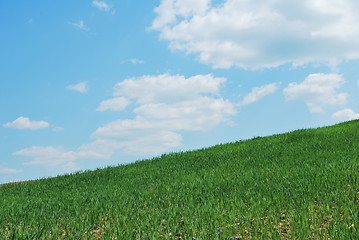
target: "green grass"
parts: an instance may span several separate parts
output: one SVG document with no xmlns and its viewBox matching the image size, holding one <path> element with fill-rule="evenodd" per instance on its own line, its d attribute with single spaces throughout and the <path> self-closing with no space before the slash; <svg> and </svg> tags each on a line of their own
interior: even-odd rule
<svg viewBox="0 0 359 240">
<path fill-rule="evenodd" d="M 300 130 L 284 134 L 252 139 L 189 152 L 172 153 L 156 158 L 127 165 L 79 173 L 31 182 L 0 185 L 0 239 L 206 239 L 359 239 L 359 120 L 317 129 Z"/>
</svg>

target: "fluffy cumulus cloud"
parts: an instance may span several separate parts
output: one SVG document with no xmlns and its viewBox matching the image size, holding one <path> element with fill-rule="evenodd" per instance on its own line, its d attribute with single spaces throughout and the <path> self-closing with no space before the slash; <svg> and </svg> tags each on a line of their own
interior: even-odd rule
<svg viewBox="0 0 359 240">
<path fill-rule="evenodd" d="M 262 99 L 264 97 L 275 92 L 276 91 L 278 87 L 278 83 L 272 83 L 270 84 L 265 85 L 258 87 L 254 87 L 250 93 L 244 97 L 244 99 L 238 104 L 241 106 L 247 105 L 258 101 Z"/>
<path fill-rule="evenodd" d="M 119 98 L 128 99 L 136 104 L 134 111 L 135 118 L 131 119 L 120 119 L 109 123 L 99 128 L 93 134 L 93 138 L 111 141 L 117 148 L 121 148 L 128 152 L 132 152 L 136 153 L 140 152 L 154 154 L 168 150 L 181 145 L 182 136 L 180 135 L 180 131 L 205 131 L 210 129 L 221 123 L 229 122 L 229 117 L 236 114 L 235 105 L 231 102 L 220 97 L 219 91 L 221 86 L 227 79 L 214 77 L 211 75 L 199 75 L 187 78 L 180 75 L 172 75 L 165 74 L 154 76 L 144 76 L 137 78 L 130 78 L 116 84 L 114 91 L 115 99 Z"/>
<path fill-rule="evenodd" d="M 335 74 L 325 74 L 319 73 L 317 74 L 310 74 L 303 82 L 298 84 L 294 82 L 289 84 L 287 88 L 284 89 L 284 93 L 288 101 L 289 100 L 302 100 L 306 102 L 306 104 L 311 112 L 322 112 L 324 111 L 323 107 L 330 105 L 341 105 L 347 103 L 348 93 L 338 93 L 336 89 L 340 89 L 345 81 L 341 75 Z"/>
<path fill-rule="evenodd" d="M 14 121 L 3 124 L 3 127 L 9 128 L 22 129 L 27 129 L 36 130 L 44 128 L 48 128 L 50 125 L 48 122 L 44 121 L 31 121 L 29 118 L 21 116 L 15 120 Z"/>
<path fill-rule="evenodd" d="M 68 91 L 69 90 L 76 91 L 82 93 L 86 93 L 88 90 L 88 82 L 84 81 L 86 82 L 81 82 L 77 84 L 73 85 L 71 85 L 67 86 Z"/>
<path fill-rule="evenodd" d="M 355 113 L 352 109 L 346 109 L 339 111 L 335 112 L 332 116 L 332 118 L 338 122 L 348 121 L 356 119 L 359 119 L 359 113 Z"/>
<path fill-rule="evenodd" d="M 181 75 L 177 75 L 161 74 L 163 75 L 148 76 L 144 76 L 137 78 L 130 78 L 116 84 L 114 91 L 114 96 L 122 96 L 127 98 L 136 100 L 137 104 L 154 103 L 164 103 L 162 102 L 171 103 L 196 99 L 204 94 L 211 94 L 218 95 L 220 87 L 227 80 L 224 78 L 218 78 L 211 75 L 198 75 L 187 78 Z"/>
<path fill-rule="evenodd" d="M 162 39 L 168 40 L 171 49 L 178 50 L 199 55 L 199 60 L 203 63 L 210 64 L 216 68 L 228 68 L 234 66 L 247 69 L 255 69 L 269 67 L 274 67 L 284 64 L 289 63 L 295 66 L 316 62 L 334 65 L 345 59 L 359 59 L 359 14 L 359 2 L 355 0 L 310 0 L 296 1 L 278 0 L 274 1 L 226 0 L 214 5 L 211 0 L 200 0 L 196 1 L 182 0 L 162 0 L 160 4 L 155 10 L 157 15 L 152 24 L 151 29 L 159 31 Z"/>
<path fill-rule="evenodd" d="M 17 151 L 13 155 L 32 158 L 25 164 L 32 165 L 40 165 L 62 169 L 62 172 L 78 170 L 76 159 L 110 159 L 117 150 L 121 150 L 125 153 L 146 156 L 159 154 L 180 146 L 182 142 L 181 131 L 207 131 L 222 123 L 230 123 L 230 117 L 236 114 L 235 104 L 221 97 L 220 92 L 221 85 L 225 83 L 226 78 L 218 78 L 211 75 L 199 75 L 187 78 L 183 76 L 163 74 L 155 76 L 145 76 L 127 79 L 116 84 L 114 88 L 113 98 L 101 102 L 98 111 L 122 111 L 131 101 L 134 106 L 133 112 L 135 117 L 131 119 L 120 119 L 107 123 L 100 127 L 92 133 L 93 142 L 82 145 L 72 152 L 61 147 L 45 146 L 35 146 Z"/>
</svg>

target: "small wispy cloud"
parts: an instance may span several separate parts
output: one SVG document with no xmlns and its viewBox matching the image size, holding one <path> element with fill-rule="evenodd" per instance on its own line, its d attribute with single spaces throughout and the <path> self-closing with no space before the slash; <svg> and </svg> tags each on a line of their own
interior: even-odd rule
<svg viewBox="0 0 359 240">
<path fill-rule="evenodd" d="M 24 171 L 22 170 L 10 168 L 8 168 L 0 166 L 0 173 L 7 174 L 9 174 L 20 173 Z"/>
<path fill-rule="evenodd" d="M 86 26 L 85 22 L 82 20 L 77 21 L 79 22 L 69 22 L 67 23 L 81 30 L 85 31 L 89 31 L 90 29 L 90 28 Z"/>
<path fill-rule="evenodd" d="M 139 64 L 143 64 L 146 62 L 143 60 L 139 60 L 141 59 L 132 58 L 134 59 L 128 59 L 121 62 L 121 64 L 130 63 L 135 65 Z"/>
<path fill-rule="evenodd" d="M 129 62 L 131 62 L 133 64 L 141 64 L 145 63 L 145 61 L 137 59 L 130 59 Z"/>
<path fill-rule="evenodd" d="M 80 166 L 76 162 L 77 159 L 100 159 L 109 158 L 112 154 L 112 152 L 108 153 L 104 153 L 104 145 L 94 144 L 99 148 L 91 149 L 87 146 L 81 147 L 76 151 L 69 151 L 60 146 L 34 146 L 16 151 L 11 155 L 16 156 L 31 157 L 34 159 L 23 162 L 23 165 L 42 165 L 50 169 L 57 169 L 58 171 L 63 173 L 76 171 L 81 170 Z"/>
<path fill-rule="evenodd" d="M 103 1 L 94 0 L 92 3 L 92 5 L 99 9 L 99 10 L 109 12 L 112 8 L 113 7 L 109 4 Z"/>
<path fill-rule="evenodd" d="M 15 120 L 14 121 L 3 124 L 3 127 L 9 128 L 22 129 L 27 129 L 36 130 L 44 128 L 48 128 L 50 125 L 48 122 L 44 121 L 31 121 L 29 118 L 21 116 Z"/>
<path fill-rule="evenodd" d="M 62 147 L 53 147 L 49 146 L 47 147 L 37 146 L 33 146 L 33 147 L 20 150 L 13 153 L 14 156 L 30 156 L 34 158 L 33 160 L 25 162 L 24 165 L 43 165 L 55 168 L 72 162 L 77 159 L 76 158 L 76 153 L 69 151 L 64 150 Z"/>
<path fill-rule="evenodd" d="M 277 89 L 278 87 L 278 83 L 272 83 L 270 84 L 265 85 L 258 87 L 254 87 L 250 93 L 244 97 L 244 99 L 238 104 L 241 106 L 247 105 L 258 101 L 260 100 L 267 95 L 274 93 Z"/>
<path fill-rule="evenodd" d="M 59 126 L 55 126 L 55 128 L 54 126 L 52 130 L 56 132 L 63 131 L 64 129 L 64 128 Z"/>
<path fill-rule="evenodd" d="M 101 102 L 99 107 L 95 110 L 100 111 L 108 111 L 106 110 L 115 111 L 120 111 L 126 108 L 130 103 L 130 101 L 126 98 L 122 97 L 119 97 L 115 98 L 107 100 Z"/>
<path fill-rule="evenodd" d="M 88 90 L 88 82 L 80 82 L 80 83 L 73 85 L 71 85 L 67 86 L 68 91 L 69 90 L 76 91 L 82 93 L 86 93 Z"/>
</svg>

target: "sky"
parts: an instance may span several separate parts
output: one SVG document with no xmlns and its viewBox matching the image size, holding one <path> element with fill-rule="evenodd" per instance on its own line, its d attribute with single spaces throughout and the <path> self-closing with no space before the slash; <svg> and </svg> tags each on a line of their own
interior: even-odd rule
<svg viewBox="0 0 359 240">
<path fill-rule="evenodd" d="M 48 1 L 0 1 L 0 183 L 37 179 L 134 162 L 172 152 L 192 150 L 219 144 L 292 131 L 297 129 L 321 127 L 359 118 L 359 2 L 355 0 L 307 0 L 299 1 L 277 0 L 195 0 L 118 0 Z"/>
</svg>

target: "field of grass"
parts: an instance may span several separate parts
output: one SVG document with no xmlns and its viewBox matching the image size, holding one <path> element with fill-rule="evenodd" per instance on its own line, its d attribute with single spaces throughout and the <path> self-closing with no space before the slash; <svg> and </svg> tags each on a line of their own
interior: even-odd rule
<svg viewBox="0 0 359 240">
<path fill-rule="evenodd" d="M 300 130 L 285 134 L 254 138 L 249 140 L 215 146 L 210 148 L 188 152 L 173 153 L 149 160 L 141 161 L 132 164 L 79 173 L 31 182 L 7 184 L 0 187 L 0 239 L 202 239 L 206 240 L 225 239 L 359 239 L 359 120 L 324 128 Z"/>
</svg>

